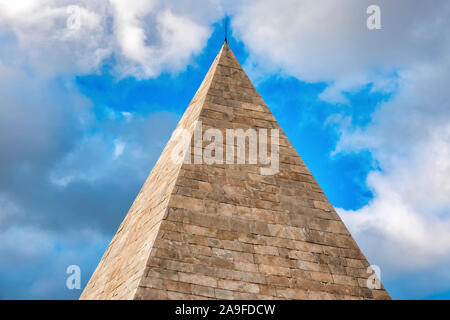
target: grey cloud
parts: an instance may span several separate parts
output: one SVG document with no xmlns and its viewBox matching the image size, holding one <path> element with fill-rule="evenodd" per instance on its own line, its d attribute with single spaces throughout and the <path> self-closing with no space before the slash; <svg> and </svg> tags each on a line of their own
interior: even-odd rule
<svg viewBox="0 0 450 320">
<path fill-rule="evenodd" d="M 0 1 L 0 40 L 2 48 L 0 55 L 0 252 L 3 258 L 0 263 L 0 296 L 8 298 L 76 298 L 79 292 L 68 292 L 65 287 L 65 269 L 69 263 L 80 264 L 85 274 L 84 282 L 94 268 L 107 243 L 123 218 L 177 123 L 179 115 L 161 112 L 144 115 L 116 115 L 110 119 L 97 120 L 95 114 L 101 106 L 93 106 L 89 100 L 78 92 L 73 82 L 74 76 L 97 72 L 113 56 L 115 63 L 113 72 L 119 77 L 126 75 L 145 77 L 154 77 L 165 71 L 176 72 L 182 70 L 191 62 L 192 56 L 202 50 L 211 31 L 210 24 L 220 14 L 220 6 L 212 0 L 192 11 L 194 2 L 173 2 L 153 1 L 154 7 L 139 12 L 140 1 L 127 1 L 127 9 L 131 14 L 131 20 L 123 19 L 124 10 L 115 11 L 120 3 L 100 1 L 54 1 L 21 2 Z M 81 29 L 67 29 L 68 5 L 78 5 L 81 10 Z M 131 27 L 144 35 L 128 57 L 124 51 Z M 151 30 L 159 32 L 154 37 L 147 33 Z M 184 38 L 188 32 L 199 35 Z"/>
<path fill-rule="evenodd" d="M 323 81 L 336 85 L 340 89 L 323 97 L 330 101 L 338 101 L 343 98 L 339 94 L 340 90 L 353 90 L 366 83 L 383 79 L 400 69 L 404 69 L 426 61 L 442 60 L 448 56 L 449 45 L 446 33 L 441 31 L 450 28 L 450 4 L 446 1 L 435 1 L 431 3 L 418 0 L 410 1 L 396 1 L 382 0 L 377 2 L 381 9 L 382 30 L 368 30 L 366 26 L 366 9 L 374 1 L 348 0 L 341 1 L 323 0 L 319 5 L 314 0 L 282 1 L 264 0 L 262 1 L 250 1 L 230 8 L 235 15 L 232 21 L 236 36 L 243 40 L 250 53 L 250 61 L 257 64 L 259 69 L 264 68 L 270 73 L 280 70 L 285 74 L 295 76 L 304 81 Z"/>
<path fill-rule="evenodd" d="M 367 185 L 375 196 L 367 205 L 357 210 L 338 210 L 358 241 L 371 262 L 381 265 L 387 277 L 399 276 L 414 282 L 410 287 L 419 287 L 428 272 L 448 267 L 450 248 L 450 204 L 449 200 L 450 158 L 450 117 L 448 85 L 450 81 L 450 36 L 445 30 L 450 30 L 450 3 L 444 0 L 429 2 L 419 1 L 376 1 L 381 9 L 382 30 L 369 31 L 366 27 L 366 8 L 374 2 L 367 0 L 323 1 L 301 0 L 265 0 L 247 2 L 232 9 L 235 14 L 232 24 L 236 35 L 244 42 L 249 51 L 249 64 L 265 69 L 267 73 L 259 73 L 260 77 L 276 72 L 310 82 L 325 82 L 329 85 L 320 97 L 325 100 L 337 104 L 336 114 L 328 119 L 335 119 L 340 139 L 333 154 L 369 150 L 381 170 L 372 171 L 367 178 Z M 380 104 L 371 116 L 371 122 L 362 126 L 354 125 L 350 118 L 341 116 L 339 103 L 347 104 L 346 108 L 353 108 L 343 93 L 356 92 L 368 84 L 373 84 L 373 90 L 392 94 L 391 100 Z M 448 276 L 429 284 L 430 290 L 442 290 L 450 288 Z M 416 279 L 407 275 L 418 274 Z"/>
</svg>

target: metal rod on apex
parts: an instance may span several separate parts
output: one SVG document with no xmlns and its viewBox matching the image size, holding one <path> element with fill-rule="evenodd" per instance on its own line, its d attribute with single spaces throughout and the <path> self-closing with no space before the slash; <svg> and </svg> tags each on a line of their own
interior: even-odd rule
<svg viewBox="0 0 450 320">
<path fill-rule="evenodd" d="M 227 30 L 228 20 L 229 19 L 225 18 L 225 37 L 224 42 L 227 43 Z"/>
</svg>

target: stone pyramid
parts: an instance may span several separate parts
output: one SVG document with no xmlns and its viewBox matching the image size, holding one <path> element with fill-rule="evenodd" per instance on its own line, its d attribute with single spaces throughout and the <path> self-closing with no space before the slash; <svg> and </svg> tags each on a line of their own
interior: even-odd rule
<svg viewBox="0 0 450 320">
<path fill-rule="evenodd" d="M 106 251 L 80 298 L 85 299 L 391 299 L 382 285 L 375 289 L 368 288 L 369 264 L 345 226 L 241 67 L 227 43 L 225 42 L 181 120 Z M 250 138 L 245 154 L 236 152 L 236 163 L 223 162 L 205 163 L 202 154 L 212 142 L 198 139 L 198 133 L 205 134 L 210 128 L 225 134 L 227 129 L 246 130 L 252 128 L 261 132 L 278 130 L 278 146 L 273 145 L 274 135 L 259 143 L 272 146 L 271 152 L 278 160 L 278 170 L 265 172 L 269 165 L 250 162 Z M 229 147 L 229 141 L 216 141 L 218 146 Z"/>
</svg>

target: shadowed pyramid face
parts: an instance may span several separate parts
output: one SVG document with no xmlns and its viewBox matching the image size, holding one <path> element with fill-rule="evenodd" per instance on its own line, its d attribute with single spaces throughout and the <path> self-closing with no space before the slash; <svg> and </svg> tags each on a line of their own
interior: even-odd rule
<svg viewBox="0 0 450 320">
<path fill-rule="evenodd" d="M 81 299 L 198 299 L 207 298 L 230 299 L 374 299 L 390 299 L 354 240 L 246 75 L 226 42 L 213 62 L 204 80 L 109 246 L 82 295 Z"/>
</svg>

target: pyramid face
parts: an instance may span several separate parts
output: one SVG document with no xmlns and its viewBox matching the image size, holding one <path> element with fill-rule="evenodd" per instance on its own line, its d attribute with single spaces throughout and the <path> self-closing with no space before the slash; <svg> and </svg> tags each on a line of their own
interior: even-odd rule
<svg viewBox="0 0 450 320">
<path fill-rule="evenodd" d="M 229 46 L 225 42 L 205 78 L 113 239 L 82 294 L 80 299 L 391 299 L 381 283 L 374 287 L 368 279 L 375 276 L 368 272 L 369 264 L 336 212 L 240 66 Z M 233 134 L 247 142 L 241 150 L 234 144 L 240 141 Z"/>
</svg>

